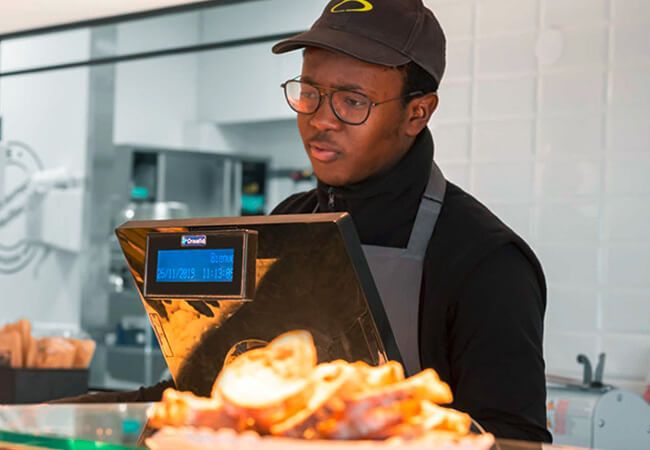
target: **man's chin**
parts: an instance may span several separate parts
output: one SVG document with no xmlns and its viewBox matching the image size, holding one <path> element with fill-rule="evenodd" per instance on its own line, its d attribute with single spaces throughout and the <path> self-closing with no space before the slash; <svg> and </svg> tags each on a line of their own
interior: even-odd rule
<svg viewBox="0 0 650 450">
<path fill-rule="evenodd" d="M 316 177 L 320 182 L 333 187 L 340 187 L 349 184 L 349 178 L 341 174 L 332 173 L 332 171 L 321 171 L 315 169 L 314 172 Z"/>
</svg>

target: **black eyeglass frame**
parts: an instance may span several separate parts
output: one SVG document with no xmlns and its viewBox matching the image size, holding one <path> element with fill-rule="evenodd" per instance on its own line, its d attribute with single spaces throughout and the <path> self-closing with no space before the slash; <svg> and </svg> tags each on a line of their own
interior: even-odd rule
<svg viewBox="0 0 650 450">
<path fill-rule="evenodd" d="M 346 89 L 338 89 L 325 87 L 303 81 L 298 78 L 294 78 L 281 84 L 287 103 L 292 110 L 299 114 L 308 115 L 316 113 L 322 104 L 322 98 L 325 96 L 329 97 L 329 105 L 332 111 L 339 121 L 352 126 L 359 126 L 365 123 L 369 118 L 373 108 L 382 104 L 394 101 L 417 96 L 424 95 L 424 91 L 414 91 L 409 94 L 380 101 L 374 101 L 364 93 Z M 340 117 L 334 106 L 332 98 L 335 92 L 348 92 L 365 97 L 370 102 L 364 119 L 359 122 L 351 122 Z M 304 112 L 296 110 L 291 104 L 287 90 L 288 83 L 297 83 L 304 84 L 316 88 L 319 93 L 318 101 L 312 112 Z"/>
</svg>

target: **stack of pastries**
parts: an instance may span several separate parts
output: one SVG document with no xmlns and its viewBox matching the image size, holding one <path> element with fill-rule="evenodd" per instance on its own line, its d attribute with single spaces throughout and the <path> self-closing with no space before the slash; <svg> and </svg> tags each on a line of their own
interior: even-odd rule
<svg viewBox="0 0 650 450">
<path fill-rule="evenodd" d="M 360 362 L 351 363 L 340 360 L 318 364 L 316 350 L 311 335 L 304 331 L 292 331 L 279 336 L 264 347 L 245 352 L 225 366 L 215 381 L 211 397 L 203 398 L 169 389 L 164 394 L 162 402 L 155 404 L 149 411 L 149 425 L 163 429 L 146 443 L 152 448 L 170 448 L 183 442 L 190 448 L 191 436 L 203 436 L 198 442 L 216 448 L 227 447 L 256 448 L 269 440 L 286 439 L 283 445 L 298 439 L 319 442 L 335 440 L 341 441 L 434 442 L 456 445 L 471 443 L 473 448 L 490 448 L 493 442 L 492 435 L 475 436 L 470 434 L 471 419 L 467 414 L 442 406 L 452 402 L 452 394 L 448 385 L 440 380 L 435 371 L 428 369 L 406 379 L 402 365 L 392 361 L 376 367 Z M 248 440 L 249 446 L 232 441 L 234 435 Z M 260 442 L 250 444 L 251 434 Z"/>
</svg>

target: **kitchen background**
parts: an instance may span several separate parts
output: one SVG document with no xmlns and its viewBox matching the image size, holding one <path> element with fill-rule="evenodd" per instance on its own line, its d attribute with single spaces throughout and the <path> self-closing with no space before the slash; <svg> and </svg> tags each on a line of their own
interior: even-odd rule
<svg viewBox="0 0 650 450">
<path fill-rule="evenodd" d="M 163 367 L 129 280 L 125 277 L 111 239 L 113 226 L 139 213 L 153 201 L 166 202 L 165 214 L 215 215 L 266 212 L 290 193 L 310 188 L 314 182 L 299 172 L 309 166 L 296 129 L 294 116 L 285 103 L 279 83 L 300 74 L 301 54 L 272 55 L 269 48 L 282 35 L 305 30 L 321 12 L 323 0 L 257 0 L 211 3 L 202 8 L 103 25 L 25 36 L 10 36 L 0 40 L 0 194 L 0 323 L 28 317 L 42 333 L 82 330 L 100 341 L 91 382 L 100 387 L 131 387 L 160 378 Z M 482 200 L 532 245 L 545 267 L 549 288 L 545 343 L 548 373 L 578 377 L 582 374 L 575 355 L 583 352 L 594 361 L 600 351 L 607 354 L 604 380 L 641 393 L 650 382 L 650 100 L 650 6 L 648 0 L 424 0 L 438 16 L 448 36 L 448 69 L 440 90 L 440 106 L 431 123 L 437 147 L 436 157 L 447 177 Z M 183 186 L 194 176 L 172 177 L 178 151 L 211 165 L 220 175 L 210 208 L 197 211 Z"/>
</svg>

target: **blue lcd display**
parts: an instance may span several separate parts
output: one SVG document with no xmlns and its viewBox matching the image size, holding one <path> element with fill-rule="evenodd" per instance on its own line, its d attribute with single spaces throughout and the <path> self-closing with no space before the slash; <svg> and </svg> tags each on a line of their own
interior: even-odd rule
<svg viewBox="0 0 650 450">
<path fill-rule="evenodd" d="M 158 250 L 156 282 L 182 283 L 193 282 L 204 283 L 208 282 L 227 283 L 233 281 L 234 259 L 234 249 L 229 247 L 224 249 L 193 249 L 171 250 Z"/>
</svg>

